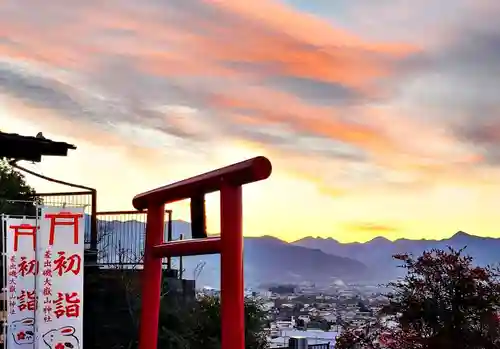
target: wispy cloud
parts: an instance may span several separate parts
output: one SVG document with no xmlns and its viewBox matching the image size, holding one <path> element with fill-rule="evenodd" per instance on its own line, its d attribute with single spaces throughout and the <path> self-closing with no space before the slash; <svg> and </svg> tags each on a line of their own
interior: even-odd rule
<svg viewBox="0 0 500 349">
<path fill-rule="evenodd" d="M 357 222 L 347 226 L 348 229 L 352 231 L 357 231 L 355 230 L 373 232 L 380 234 L 396 232 L 398 229 L 397 227 L 390 225 L 381 224 L 373 223 L 367 223 L 369 222 L 361 223 Z"/>
<path fill-rule="evenodd" d="M 416 50 L 412 45 L 403 45 L 368 42 L 322 21 L 273 2 L 259 1 L 249 7 L 239 2 L 207 2 L 190 0 L 172 5 L 152 1 L 141 5 L 129 3 L 88 4 L 76 11 L 61 11 L 51 8 L 37 8 L 54 21 L 32 20 L 23 7 L 10 4 L 2 19 L 5 40 L 0 44 L 0 51 L 12 59 L 3 63 L 3 93 L 40 107 L 51 109 L 62 115 L 97 123 L 134 123 L 180 137 L 207 142 L 222 137 L 242 137 L 274 147 L 305 139 L 311 141 L 311 146 L 301 141 L 304 151 L 316 152 L 314 144 L 330 140 L 330 155 L 343 153 L 334 148 L 361 147 L 358 152 L 366 151 L 365 147 L 390 147 L 392 142 L 383 133 L 366 123 L 362 114 L 355 116 L 346 115 L 354 104 L 362 105 L 378 98 L 374 86 L 377 79 L 393 75 L 393 65 Z M 183 124 L 170 108 L 174 104 L 193 109 L 187 118 L 196 120 Z M 31 72 L 16 64 L 21 59 L 31 65 Z M 17 11 L 28 17 L 11 21 Z M 196 123 L 205 127 L 190 127 Z M 33 10 L 40 6 L 33 2 Z M 66 30 L 54 30 L 63 26 Z"/>
</svg>

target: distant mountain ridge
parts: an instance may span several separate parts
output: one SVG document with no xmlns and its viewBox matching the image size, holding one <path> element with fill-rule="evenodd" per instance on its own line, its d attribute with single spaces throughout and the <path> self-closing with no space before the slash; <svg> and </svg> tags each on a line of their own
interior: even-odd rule
<svg viewBox="0 0 500 349">
<path fill-rule="evenodd" d="M 438 240 L 420 240 L 400 239 L 391 241 L 383 237 L 377 237 L 365 243 L 341 243 L 332 238 L 322 238 L 306 237 L 291 243 L 294 245 L 311 248 L 316 248 L 326 253 L 352 258 L 372 267 L 373 274 L 381 277 L 399 275 L 397 268 L 398 262 L 393 260 L 391 256 L 398 253 L 411 253 L 415 255 L 419 255 L 425 250 L 436 248 L 445 250 L 448 246 L 458 249 L 466 247 L 465 252 L 475 258 L 475 263 L 482 265 L 500 263 L 500 238 L 492 238 L 475 236 L 462 231 L 459 231 L 449 238 Z M 389 271 L 394 271 L 393 275 Z"/>
<path fill-rule="evenodd" d="M 319 249 L 293 245 L 273 237 L 264 236 L 262 237 L 250 237 L 244 238 L 244 261 L 246 286 L 254 287 L 260 284 L 269 282 L 298 283 L 307 281 L 317 283 L 329 283 L 337 278 L 344 280 L 358 280 L 367 276 L 368 272 L 367 266 L 360 262 L 348 257 L 341 257 L 326 253 Z M 107 259 L 119 260 L 120 250 L 130 250 L 132 256 L 139 255 L 144 245 L 144 239 L 145 223 L 133 220 L 127 221 L 108 221 L 98 220 L 98 229 L 100 238 L 98 248 L 105 253 Z M 219 287 L 220 279 L 220 259 L 219 255 L 183 257 L 183 266 L 186 278 L 196 278 L 196 268 L 201 264 L 205 264 L 202 271 L 197 278 L 198 284 L 214 287 Z M 186 238 L 191 238 L 191 227 L 189 222 L 174 220 L 172 223 L 173 239 L 178 240 L 181 234 Z M 179 266 L 179 258 L 174 258 L 174 265 Z M 167 230 L 167 223 L 165 223 L 165 233 Z"/>
<path fill-rule="evenodd" d="M 500 263 L 500 238 L 479 237 L 460 231 L 449 238 L 438 240 L 413 240 L 404 238 L 393 241 L 383 237 L 376 237 L 368 242 L 342 243 L 334 239 L 309 236 L 290 243 L 268 236 L 244 238 L 245 247 L 244 258 L 247 287 L 268 282 L 294 282 L 309 281 L 319 283 L 328 283 L 331 278 L 341 278 L 347 281 L 373 281 L 382 282 L 402 274 L 405 270 L 397 269 L 398 263 L 392 259 L 392 255 L 399 253 L 412 253 L 419 256 L 423 251 L 435 248 L 443 249 L 449 246 L 458 249 L 467 246 L 465 252 L 475 258 L 475 263 L 482 265 Z M 140 250 L 144 243 L 144 235 L 137 233 L 145 230 L 145 223 L 133 220 L 129 221 L 105 221 L 99 220 L 98 225 L 100 232 L 112 231 L 100 247 L 117 260 L 116 253 L 120 247 Z M 202 273 L 198 277 L 199 284 L 218 287 L 220 274 L 220 259 L 218 255 L 184 258 L 185 277 L 195 278 L 194 272 L 198 264 L 205 263 Z M 176 220 L 172 222 L 174 240 L 178 240 L 181 234 L 186 238 L 191 238 L 190 222 Z M 177 257 L 174 264 L 178 265 Z M 87 221 L 86 228 L 90 227 Z"/>
<path fill-rule="evenodd" d="M 365 242 L 348 242 L 344 243 L 339 241 L 332 237 L 308 236 L 302 238 L 291 242 L 293 244 L 297 243 L 303 240 L 307 240 L 312 239 L 321 240 L 334 241 L 340 244 L 346 245 L 359 244 L 366 244 L 377 241 L 382 242 L 387 242 L 408 241 L 429 241 L 433 242 L 446 241 L 456 238 L 460 237 L 464 238 L 491 239 L 496 240 L 500 240 L 500 238 L 486 237 L 474 235 L 460 230 L 455 233 L 451 236 L 446 238 L 438 239 L 416 239 L 400 238 L 395 240 L 391 240 L 385 237 L 381 236 L 377 236 Z"/>
</svg>

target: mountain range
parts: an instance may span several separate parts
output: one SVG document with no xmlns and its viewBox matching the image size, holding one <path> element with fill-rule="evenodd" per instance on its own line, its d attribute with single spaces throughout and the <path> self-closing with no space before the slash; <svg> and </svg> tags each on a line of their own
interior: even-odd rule
<svg viewBox="0 0 500 349">
<path fill-rule="evenodd" d="M 244 238 L 244 252 L 245 282 L 247 287 L 254 287 L 266 283 L 295 283 L 308 282 L 326 285 L 340 279 L 346 282 L 385 282 L 402 274 L 404 270 L 397 268 L 397 263 L 391 256 L 397 253 L 410 253 L 418 255 L 425 250 L 450 246 L 458 249 L 467 246 L 466 253 L 474 257 L 476 263 L 481 265 L 497 263 L 500 259 L 498 252 L 500 248 L 500 239 L 478 237 L 459 231 L 449 239 L 437 240 L 417 240 L 401 239 L 393 241 L 380 237 L 364 243 L 341 243 L 332 238 L 307 237 L 290 243 L 268 236 Z M 118 261 L 119 250 L 129 251 L 136 257 L 143 248 L 145 223 L 134 221 L 99 221 L 98 226 L 101 237 L 99 247 L 106 255 L 105 260 Z M 183 266 L 185 278 L 197 279 L 197 285 L 219 287 L 220 273 L 220 257 L 216 255 L 183 257 Z M 177 220 L 172 222 L 174 240 L 178 240 L 181 234 L 186 238 L 191 237 L 191 228 L 188 222 Z M 175 266 L 179 266 L 179 259 L 174 257 L 173 262 Z"/>
<path fill-rule="evenodd" d="M 247 287 L 255 287 L 263 283 L 298 283 L 306 281 L 316 283 L 332 282 L 337 279 L 356 281 L 369 275 L 367 266 L 356 260 L 346 257 L 340 257 L 326 253 L 316 248 L 310 248 L 291 244 L 270 236 L 244 238 L 244 254 L 245 282 Z M 144 245 L 144 239 L 145 223 L 138 221 L 115 221 L 98 221 L 99 241 L 98 247 L 100 251 L 101 262 L 135 261 L 140 254 Z M 185 278 L 196 278 L 197 283 L 205 286 L 218 287 L 220 279 L 220 259 L 219 255 L 183 257 L 183 266 Z M 178 240 L 182 234 L 186 239 L 191 237 L 191 228 L 188 222 L 177 220 L 172 222 L 172 240 Z M 180 258 L 173 258 L 173 264 L 178 267 Z M 202 264 L 204 269 L 198 275 L 197 271 Z"/>
<path fill-rule="evenodd" d="M 352 258 L 370 266 L 373 277 L 382 281 L 386 279 L 401 275 L 405 271 L 397 267 L 399 263 L 390 256 L 400 253 L 409 253 L 417 256 L 423 252 L 434 248 L 439 249 L 445 249 L 449 247 L 456 249 L 460 249 L 466 247 L 464 253 L 474 257 L 474 263 L 480 265 L 497 264 L 500 260 L 500 239 L 496 238 L 479 237 L 460 231 L 449 238 L 440 240 L 420 240 L 400 239 L 392 241 L 382 237 L 378 237 L 364 243 L 341 243 L 332 238 L 306 237 L 292 243 L 293 245 L 316 249 L 319 249 L 325 253 Z"/>
</svg>

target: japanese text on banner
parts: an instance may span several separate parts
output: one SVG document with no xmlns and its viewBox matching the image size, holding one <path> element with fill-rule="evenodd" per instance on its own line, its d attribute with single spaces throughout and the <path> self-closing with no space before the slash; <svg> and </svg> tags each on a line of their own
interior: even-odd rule
<svg viewBox="0 0 500 349">
<path fill-rule="evenodd" d="M 37 301 L 35 287 L 36 277 L 39 267 L 37 260 L 35 251 L 36 245 L 37 219 L 15 218 L 6 218 L 6 238 L 7 300 L 7 321 L 8 325 L 7 346 L 9 349 L 20 348 L 25 348 L 25 345 L 33 345 L 35 338 L 35 311 Z"/>
<path fill-rule="evenodd" d="M 82 345 L 83 276 L 84 236 L 84 213 L 83 208 L 67 208 L 43 207 L 39 223 L 40 227 L 37 237 L 37 255 L 42 258 L 40 267 L 41 271 L 37 280 L 37 289 L 39 300 L 39 306 L 36 311 L 36 322 L 39 334 L 38 343 L 41 347 L 48 347 L 52 349 L 65 349 L 66 344 L 70 343 L 73 349 L 80 349 Z"/>
</svg>

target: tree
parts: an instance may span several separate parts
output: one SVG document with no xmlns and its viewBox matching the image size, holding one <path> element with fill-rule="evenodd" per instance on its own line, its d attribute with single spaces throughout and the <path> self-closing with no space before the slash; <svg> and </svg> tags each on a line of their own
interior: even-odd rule
<svg viewBox="0 0 500 349">
<path fill-rule="evenodd" d="M 221 332 L 220 299 L 214 296 L 203 296 L 193 301 L 186 300 L 180 295 L 167 292 L 168 287 L 166 283 L 162 287 L 163 291 L 160 303 L 158 347 L 164 349 L 190 349 L 194 348 L 213 349 L 219 349 L 221 345 Z M 246 349 L 263 349 L 268 348 L 267 336 L 263 331 L 267 321 L 267 315 L 259 301 L 249 299 L 245 299 L 245 329 Z M 134 293 L 128 296 L 129 304 L 129 311 L 135 328 L 131 330 L 128 340 L 128 348 L 136 348 L 138 341 L 137 335 L 139 327 L 140 299 L 139 289 L 129 287 L 128 292 Z"/>
<path fill-rule="evenodd" d="M 407 268 L 407 275 L 403 279 L 389 284 L 394 291 L 388 295 L 389 304 L 383 308 L 377 321 L 362 328 L 345 330 L 337 339 L 336 349 L 352 349 L 356 348 L 369 349 L 387 348 L 410 349 L 437 349 L 442 348 L 465 349 L 481 349 L 500 348 L 500 325 L 497 312 L 500 306 L 500 294 L 499 269 L 491 266 L 481 267 L 473 265 L 473 258 L 463 253 L 465 249 L 457 250 L 448 247 L 448 250 L 433 250 L 425 252 L 417 258 L 407 254 L 395 255 L 394 258 L 403 262 L 402 267 Z"/>
<path fill-rule="evenodd" d="M 24 175 L 12 168 L 6 160 L 0 160 L 0 213 L 11 215 L 34 215 L 35 206 L 34 203 L 37 200 L 35 190 L 26 183 Z"/>
<path fill-rule="evenodd" d="M 191 322 L 190 348 L 218 349 L 221 345 L 220 339 L 221 333 L 220 302 L 220 297 L 204 296 L 197 300 L 197 304 L 195 305 L 192 313 Z M 245 301 L 245 346 L 249 349 L 261 349 L 268 348 L 267 337 L 263 330 L 266 324 L 266 313 L 259 302 L 248 297 Z"/>
</svg>

